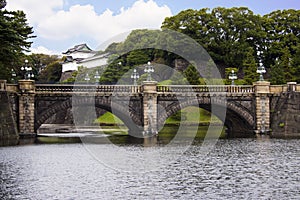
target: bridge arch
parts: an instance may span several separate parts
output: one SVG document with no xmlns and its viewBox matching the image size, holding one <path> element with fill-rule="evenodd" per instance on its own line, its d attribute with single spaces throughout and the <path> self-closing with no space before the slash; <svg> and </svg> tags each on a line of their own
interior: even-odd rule
<svg viewBox="0 0 300 200">
<path fill-rule="evenodd" d="M 220 119 L 226 119 L 222 121 L 226 127 L 228 130 L 228 134 L 234 136 L 243 136 L 243 135 L 247 136 L 252 135 L 255 125 L 255 118 L 251 112 L 243 107 L 234 103 L 235 102 L 227 101 L 225 102 L 221 100 L 214 99 L 213 104 L 210 97 L 202 97 L 200 98 L 195 98 L 188 100 L 182 102 L 178 101 L 172 103 L 162 110 L 158 111 L 158 116 L 160 116 L 158 120 L 158 126 L 163 126 L 166 119 L 168 118 L 177 112 L 189 106 L 194 106 L 202 108 L 210 112 L 215 115 Z M 226 109 L 226 116 L 221 116 L 225 113 L 222 112 L 218 113 L 213 113 L 211 109 L 212 103 L 216 109 Z"/>
<path fill-rule="evenodd" d="M 107 110 L 105 111 L 111 112 L 123 121 L 123 122 L 130 130 L 134 130 L 139 128 L 142 124 L 141 118 L 139 115 L 138 111 L 134 108 L 130 106 L 126 106 L 119 104 L 115 102 L 111 102 L 110 97 L 104 97 L 102 98 L 77 98 L 72 100 L 71 98 L 63 101 L 59 101 L 50 106 L 46 109 L 36 113 L 35 120 L 35 131 L 37 131 L 40 126 L 48 119 L 58 112 L 63 110 L 67 110 L 71 108 L 75 105 L 82 106 L 94 106 L 96 110 L 97 117 L 99 116 L 97 110 L 102 109 Z M 35 106 L 37 107 L 38 103 L 37 101 Z M 111 111 L 113 106 L 113 112 Z M 35 108 L 37 110 L 40 108 Z"/>
</svg>

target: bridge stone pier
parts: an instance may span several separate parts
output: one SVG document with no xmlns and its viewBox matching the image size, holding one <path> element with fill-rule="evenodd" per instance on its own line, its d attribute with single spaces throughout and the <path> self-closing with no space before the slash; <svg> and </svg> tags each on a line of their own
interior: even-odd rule
<svg viewBox="0 0 300 200">
<path fill-rule="evenodd" d="M 82 105 L 88 106 L 93 109 L 83 109 L 77 120 L 84 122 L 86 116 L 92 111 L 96 113 L 95 118 L 100 116 L 103 110 L 111 112 L 121 119 L 128 128 L 130 132 L 135 132 L 135 136 L 141 136 L 150 134 L 157 134 L 165 122 L 167 118 L 184 108 L 190 106 L 195 106 L 200 107 L 209 111 L 224 121 L 228 134 L 233 137 L 248 136 L 252 136 L 256 134 L 273 134 L 277 136 L 286 136 L 287 132 L 292 131 L 294 136 L 300 134 L 300 108 L 299 104 L 300 96 L 300 86 L 295 83 L 289 83 L 285 85 L 270 85 L 270 83 L 265 81 L 260 81 L 256 82 L 252 85 L 243 86 L 225 85 L 199 85 L 195 86 L 177 85 L 158 85 L 157 82 L 151 81 L 145 82 L 141 85 L 95 85 L 79 84 L 75 85 L 61 84 L 37 84 L 31 80 L 19 80 L 17 84 L 7 84 L 6 81 L 0 81 L 0 91 L 7 94 L 12 113 L 19 135 L 28 136 L 35 136 L 39 127 L 52 117 L 59 113 L 66 113 L 74 107 Z M 282 117 L 282 113 L 292 108 L 293 116 L 291 120 L 288 116 Z M 284 102 L 288 102 L 290 106 L 286 107 Z M 223 109 L 225 114 L 218 112 Z M 212 109 L 213 105 L 218 109 Z M 295 123 L 290 123 L 293 119 Z"/>
<path fill-rule="evenodd" d="M 270 91 L 270 83 L 265 81 L 261 81 L 254 83 L 255 98 L 256 108 L 256 132 L 259 133 L 264 133 L 269 132 L 270 128 L 270 101 L 269 97 Z"/>
<path fill-rule="evenodd" d="M 153 81 L 145 81 L 142 87 L 143 101 L 143 116 L 144 134 L 151 134 L 155 133 L 155 135 L 158 131 L 157 128 L 157 82 Z"/>
<path fill-rule="evenodd" d="M 19 97 L 19 108 L 18 112 L 19 116 L 19 132 L 24 135 L 35 133 L 34 125 L 35 119 L 35 88 L 34 81 L 32 80 L 20 80 L 18 85 Z"/>
</svg>

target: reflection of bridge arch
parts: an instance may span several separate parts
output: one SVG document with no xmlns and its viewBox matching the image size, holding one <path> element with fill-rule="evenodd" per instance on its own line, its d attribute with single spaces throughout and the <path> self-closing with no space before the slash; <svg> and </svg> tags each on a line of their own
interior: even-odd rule
<svg viewBox="0 0 300 200">
<path fill-rule="evenodd" d="M 174 114 L 183 109 L 189 106 L 194 106 L 202 108 L 210 112 L 215 115 L 220 119 L 224 119 L 224 124 L 232 134 L 252 134 L 252 131 L 255 126 L 255 118 L 251 112 L 240 105 L 237 105 L 233 102 L 229 101 L 225 101 L 219 100 L 214 98 L 213 106 L 218 110 L 223 110 L 224 112 L 219 112 L 213 113 L 211 109 L 212 105 L 211 101 L 212 101 L 210 97 L 203 97 L 199 98 L 195 98 L 181 102 L 179 101 L 175 101 L 162 110 L 158 111 L 158 116 L 160 116 L 158 119 L 158 125 L 163 127 L 165 120 Z M 226 117 L 224 118 L 224 113 L 226 108 Z"/>
<path fill-rule="evenodd" d="M 53 104 L 46 109 L 39 112 L 38 103 L 37 101 L 36 105 L 36 109 L 38 114 L 36 114 L 35 127 L 35 131 L 48 119 L 59 112 L 64 110 L 66 111 L 74 106 L 84 107 L 85 106 L 90 106 L 94 107 L 97 117 L 99 117 L 99 109 L 102 109 L 112 113 L 122 120 L 125 125 L 130 129 L 134 129 L 142 125 L 141 119 L 137 111 L 131 106 L 127 106 L 111 101 L 111 97 L 103 97 L 94 98 L 88 97 L 79 98 L 77 97 L 72 100 L 71 98 L 63 101 L 59 101 Z"/>
</svg>

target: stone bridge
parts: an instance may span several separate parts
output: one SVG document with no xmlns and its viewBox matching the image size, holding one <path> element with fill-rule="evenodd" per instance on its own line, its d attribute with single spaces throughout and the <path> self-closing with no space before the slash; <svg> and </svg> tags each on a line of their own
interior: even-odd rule
<svg viewBox="0 0 300 200">
<path fill-rule="evenodd" d="M 6 84 L 6 81 L 0 81 L 0 91 L 4 91 L 8 94 L 11 108 L 15 121 L 18 126 L 18 131 L 20 135 L 34 136 L 40 126 L 57 113 L 72 109 L 73 120 L 76 125 L 86 125 L 101 114 L 101 110 L 105 110 L 111 112 L 122 120 L 132 134 L 157 134 L 167 118 L 184 108 L 190 106 L 196 106 L 209 111 L 221 119 L 227 128 L 227 132 L 233 136 L 250 135 L 257 133 L 268 133 L 271 129 L 271 120 L 273 109 L 275 109 L 278 103 L 278 99 L 283 93 L 300 91 L 300 86 L 295 83 L 290 83 L 287 85 L 271 86 L 269 82 L 259 81 L 249 86 L 219 85 L 203 85 L 195 86 L 173 85 L 158 85 L 157 82 L 151 81 L 145 82 L 141 85 L 94 85 L 36 84 L 31 80 L 21 80 L 16 84 Z"/>
</svg>

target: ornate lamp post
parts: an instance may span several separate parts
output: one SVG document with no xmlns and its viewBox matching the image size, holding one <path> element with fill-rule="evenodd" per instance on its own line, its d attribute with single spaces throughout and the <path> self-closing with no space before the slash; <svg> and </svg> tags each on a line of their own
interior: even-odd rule
<svg viewBox="0 0 300 200">
<path fill-rule="evenodd" d="M 139 79 L 139 75 L 136 69 L 134 69 L 132 75 L 131 74 L 131 79 L 133 79 L 134 85 L 137 85 L 137 79 Z"/>
<path fill-rule="evenodd" d="M 25 66 L 23 66 L 21 67 L 21 71 L 23 71 L 24 75 L 24 79 L 29 79 L 30 81 L 30 78 L 34 78 L 34 75 L 32 71 L 32 67 L 30 66 L 28 66 L 28 61 L 26 58 L 25 62 Z"/>
<path fill-rule="evenodd" d="M 87 84 L 88 84 L 88 83 L 90 80 L 89 74 L 87 72 L 84 79 L 85 80 Z"/>
<path fill-rule="evenodd" d="M 256 72 L 260 74 L 259 81 L 264 81 L 263 74 L 266 73 L 265 67 L 263 66 L 261 62 L 260 62 Z"/>
<path fill-rule="evenodd" d="M 98 71 L 99 70 L 97 70 L 94 76 L 95 81 L 98 86 L 99 83 L 100 76 Z"/>
<path fill-rule="evenodd" d="M 237 75 L 235 73 L 233 69 L 229 75 L 229 79 L 231 80 L 231 85 L 235 85 L 234 81 L 237 79 Z"/>
<path fill-rule="evenodd" d="M 150 60 L 147 64 L 147 65 L 144 70 L 144 72 L 148 74 L 147 79 L 147 81 L 151 81 L 151 73 L 155 72 L 154 71 L 153 65 L 152 67 Z"/>
<path fill-rule="evenodd" d="M 16 76 L 17 76 L 15 71 L 13 70 L 15 69 L 11 69 L 11 76 L 12 76 L 11 80 L 14 84 L 15 80 Z"/>
</svg>

